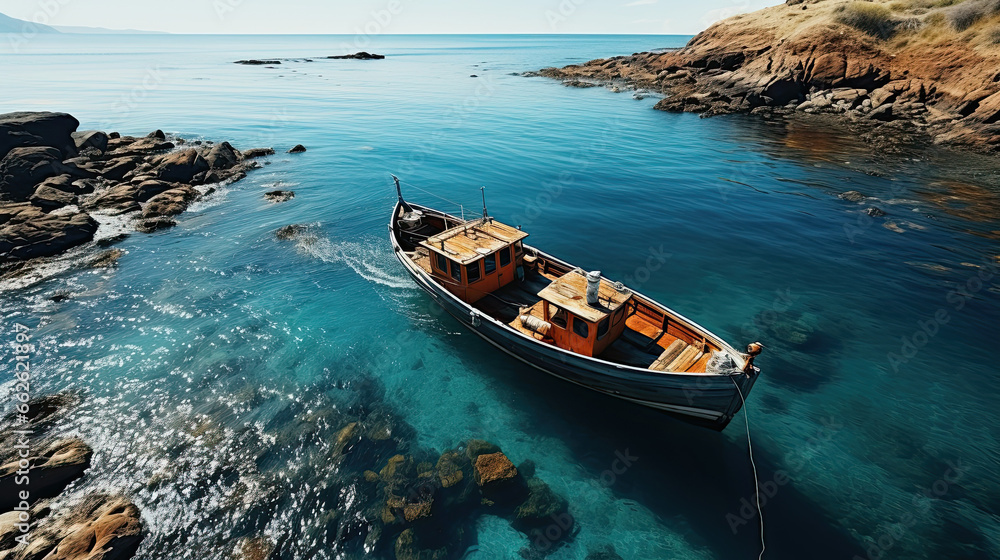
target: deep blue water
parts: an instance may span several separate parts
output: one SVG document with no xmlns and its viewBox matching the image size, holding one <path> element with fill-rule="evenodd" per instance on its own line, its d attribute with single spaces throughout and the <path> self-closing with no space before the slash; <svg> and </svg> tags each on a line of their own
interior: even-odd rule
<svg viewBox="0 0 1000 560">
<path fill-rule="evenodd" d="M 627 281 L 740 346 L 759 338 L 767 347 L 748 409 L 761 484 L 771 495 L 764 507 L 769 558 L 1000 558 L 1000 412 L 996 359 L 1000 250 L 1000 178 L 995 161 L 921 146 L 891 154 L 877 153 L 846 131 L 820 123 L 781 124 L 740 116 L 706 119 L 651 110 L 655 101 L 512 74 L 686 42 L 686 36 L 376 36 L 366 50 L 390 55 L 383 61 L 286 62 L 276 69 L 235 65 L 240 58 L 318 57 L 353 50 L 354 37 L 39 36 L 14 53 L 0 40 L 0 110 L 60 110 L 80 118 L 81 126 L 141 135 L 157 128 L 190 139 L 230 140 L 237 148 L 275 146 L 269 165 L 196 206 L 172 230 L 126 238 L 115 245 L 127 252 L 116 269 L 92 271 L 54 262 L 46 280 L 8 282 L 0 295 L 6 332 L 14 320 L 30 325 L 39 339 L 35 392 L 73 389 L 85 395 L 79 409 L 58 429 L 87 439 L 96 449 L 93 470 L 71 488 L 74 496 L 97 490 L 125 491 L 140 506 L 149 531 L 139 557 L 225 558 L 253 506 L 233 488 L 269 484 L 243 466 L 256 459 L 260 469 L 280 477 L 281 505 L 258 531 L 285 542 L 286 557 L 337 556 L 337 546 L 314 548 L 306 534 L 319 523 L 307 481 L 322 477 L 321 461 L 310 453 L 340 427 L 332 426 L 274 452 L 292 423 L 288 412 L 381 403 L 406 421 L 416 445 L 441 451 L 473 436 L 497 442 L 514 461 L 535 460 L 539 475 L 568 500 L 581 531 L 550 558 L 583 558 L 590 549 L 611 543 L 624 558 L 755 558 L 759 548 L 756 520 L 747 507 L 754 494 L 742 417 L 718 435 L 560 383 L 501 355 L 439 314 L 393 260 L 384 229 L 394 196 L 388 173 L 397 173 L 414 202 L 444 205 L 415 186 L 479 212 L 479 187 L 486 185 L 491 214 L 531 232 L 530 242 L 581 266 Z M 515 558 L 528 540 L 496 518 L 482 519 L 474 558 Z M 603 474 L 624 450 L 639 459 L 612 483 Z M 275 240 L 275 228 L 309 223 L 309 234 L 295 242 Z M 294 200 L 275 206 L 261 197 L 277 183 L 296 192 Z M 12 386 L 5 356 L 0 394 L 6 411 Z M 860 205 L 836 197 L 851 189 L 875 198 Z M 646 267 L 650 254 L 670 254 L 663 267 Z M 280 153 L 298 142 L 310 149 L 297 157 Z M 885 218 L 866 218 L 868 205 L 886 210 Z M 47 299 L 57 292 L 73 295 L 59 304 Z"/>
</svg>

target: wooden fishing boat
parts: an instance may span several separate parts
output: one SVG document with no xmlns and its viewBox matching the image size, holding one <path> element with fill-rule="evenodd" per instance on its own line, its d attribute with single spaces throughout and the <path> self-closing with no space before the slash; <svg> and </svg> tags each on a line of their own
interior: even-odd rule
<svg viewBox="0 0 1000 560">
<path fill-rule="evenodd" d="M 602 277 L 599 272 L 587 272 L 523 242 L 529 234 L 488 217 L 484 201 L 483 218 L 466 220 L 432 208 L 406 202 L 395 177 L 398 199 L 388 225 L 394 254 L 416 283 L 452 316 L 500 350 L 529 365 L 564 380 L 721 431 L 741 408 L 760 372 L 752 363 L 763 347 L 755 342 L 743 354 L 698 324 L 622 284 Z"/>
</svg>

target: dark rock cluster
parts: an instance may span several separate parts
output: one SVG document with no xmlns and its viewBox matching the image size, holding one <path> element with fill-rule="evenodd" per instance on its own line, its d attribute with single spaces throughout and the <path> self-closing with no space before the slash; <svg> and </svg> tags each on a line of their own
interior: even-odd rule
<svg viewBox="0 0 1000 560">
<path fill-rule="evenodd" d="M 181 138 L 168 138 L 160 129 L 142 138 L 98 131 L 77 131 L 80 122 L 69 114 L 44 112 L 0 114 L 0 264 L 54 255 L 92 240 L 99 226 L 92 214 L 99 213 L 108 215 L 132 213 L 138 214 L 137 231 L 150 232 L 173 224 L 171 217 L 183 212 L 189 204 L 204 194 L 196 187 L 213 183 L 237 181 L 258 165 L 228 143 L 194 142 L 190 146 Z M 272 154 L 274 149 L 260 148 L 251 151 L 254 158 Z"/>
</svg>

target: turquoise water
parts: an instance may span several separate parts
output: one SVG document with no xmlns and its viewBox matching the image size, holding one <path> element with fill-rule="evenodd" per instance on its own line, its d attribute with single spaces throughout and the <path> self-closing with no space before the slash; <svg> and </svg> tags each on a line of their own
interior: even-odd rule
<svg viewBox="0 0 1000 560">
<path fill-rule="evenodd" d="M 479 212 L 479 186 L 486 185 L 492 215 L 530 231 L 532 243 L 581 266 L 626 281 L 739 345 L 758 339 L 768 346 L 748 409 L 765 505 L 767 558 L 994 558 L 1000 556 L 1000 428 L 998 367 L 991 353 L 999 332 L 1000 176 L 994 161 L 915 145 L 895 153 L 875 153 L 850 133 L 822 123 L 787 125 L 749 117 L 705 118 L 652 111 L 655 99 L 638 100 L 600 88 L 580 90 L 514 73 L 684 43 L 687 37 L 617 36 L 376 36 L 364 49 L 389 55 L 385 61 L 289 61 L 274 69 L 230 64 L 244 58 L 301 58 L 343 53 L 354 37 L 55 37 L 36 37 L 15 54 L 0 40 L 0 110 L 59 110 L 75 114 L 82 126 L 141 135 L 158 127 L 188 139 L 228 139 L 239 148 L 275 146 L 269 165 L 198 204 L 172 230 L 117 241 L 126 254 L 114 270 L 91 270 L 53 263 L 47 280 L 7 282 L 0 297 L 7 331 L 14 319 L 32 327 L 40 342 L 35 362 L 37 394 L 73 389 L 84 396 L 81 406 L 58 430 L 80 435 L 95 447 L 94 469 L 72 487 L 69 498 L 100 489 L 128 493 L 140 507 L 149 532 L 138 557 L 226 558 L 236 537 L 265 533 L 278 543 L 281 558 L 339 557 L 350 545 L 320 538 L 326 509 L 351 510 L 350 501 L 325 501 L 315 487 L 337 474 L 323 459 L 341 412 L 394 415 L 409 446 L 441 451 L 473 436 L 498 443 L 515 462 L 534 460 L 540 476 L 569 501 L 580 531 L 549 558 L 579 558 L 609 543 L 625 558 L 727 559 L 755 557 L 760 546 L 743 420 L 718 435 L 583 391 L 510 361 L 439 313 L 393 260 L 384 229 L 394 196 L 388 173 L 403 177 L 405 194 L 417 203 L 446 204 L 414 189 L 414 185 Z M 516 558 L 529 542 L 500 519 L 486 517 L 478 523 L 478 550 L 470 558 Z M 295 241 L 278 241 L 272 232 L 286 224 L 308 224 L 307 234 Z M 278 184 L 297 193 L 288 204 L 267 204 L 261 194 Z M 639 458 L 621 475 L 605 476 L 621 451 Z M 875 198 L 862 205 L 835 195 L 853 189 Z M 279 153 L 298 142 L 310 149 L 298 157 Z M 862 211 L 873 204 L 889 215 L 869 220 Z M 0 386 L 6 411 L 12 381 Z M 303 428 L 302 415 L 327 417 Z"/>
</svg>

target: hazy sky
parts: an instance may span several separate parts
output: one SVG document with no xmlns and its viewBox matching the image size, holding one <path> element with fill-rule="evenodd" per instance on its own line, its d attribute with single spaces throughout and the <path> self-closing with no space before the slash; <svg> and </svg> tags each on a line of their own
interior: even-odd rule
<svg viewBox="0 0 1000 560">
<path fill-rule="evenodd" d="M 173 0 L 165 3 L 136 0 L 0 0 L 0 12 L 13 17 L 57 25 L 126 28 L 183 33 L 295 33 L 352 34 L 365 31 L 394 34 L 417 33 L 669 33 L 692 34 L 723 17 L 777 4 L 782 0 L 370 0 L 295 0 L 280 2 L 261 0 Z"/>
</svg>

